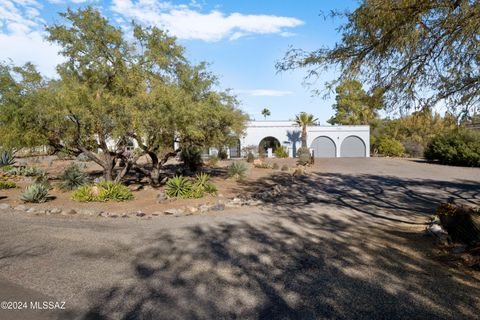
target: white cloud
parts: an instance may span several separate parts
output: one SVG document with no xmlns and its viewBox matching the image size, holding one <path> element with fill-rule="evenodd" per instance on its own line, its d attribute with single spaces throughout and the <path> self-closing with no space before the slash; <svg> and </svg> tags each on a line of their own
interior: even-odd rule
<svg viewBox="0 0 480 320">
<path fill-rule="evenodd" d="M 288 28 L 293 28 L 302 25 L 303 21 L 295 18 L 270 15 L 246 15 L 239 13 L 232 13 L 227 15 L 218 10 L 214 10 L 207 13 L 203 13 L 199 11 L 201 7 L 198 2 L 193 2 L 188 5 L 174 5 L 168 2 L 149 0 L 113 0 L 111 10 L 119 15 L 128 21 L 132 19 L 147 25 L 154 25 L 168 30 L 173 35 L 181 39 L 197 39 L 212 42 L 218 41 L 227 38 L 234 40 L 247 35 L 256 34 L 267 34 L 292 35 L 284 30 Z"/>
<path fill-rule="evenodd" d="M 256 89 L 252 90 L 240 90 L 234 91 L 240 94 L 247 94 L 245 95 L 260 97 L 258 96 L 275 97 L 281 97 L 294 94 L 294 92 L 290 91 L 277 90 L 271 89 Z"/>
<path fill-rule="evenodd" d="M 20 65 L 30 61 L 35 64 L 40 72 L 49 77 L 54 77 L 56 73 L 55 66 L 64 60 L 58 54 L 58 47 L 45 41 L 42 29 L 44 21 L 40 16 L 38 9 L 41 9 L 41 4 L 33 0 L 0 0 L 0 25 L 4 26 L 5 31 L 0 31 L 0 61 L 7 61 L 12 60 L 15 64 Z"/>
</svg>

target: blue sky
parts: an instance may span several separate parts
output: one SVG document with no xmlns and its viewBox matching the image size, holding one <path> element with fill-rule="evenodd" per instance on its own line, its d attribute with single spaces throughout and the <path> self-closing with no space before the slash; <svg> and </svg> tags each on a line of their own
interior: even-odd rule
<svg viewBox="0 0 480 320">
<path fill-rule="evenodd" d="M 210 69 L 219 76 L 222 89 L 231 88 L 241 102 L 241 108 L 253 118 L 259 120 L 263 119 L 260 112 L 265 106 L 271 110 L 271 120 L 284 120 L 293 118 L 296 113 L 303 111 L 315 114 L 323 125 L 333 113 L 331 107 L 335 96 L 325 99 L 311 94 L 311 89 L 301 85 L 305 71 L 297 71 L 278 74 L 275 69 L 275 62 L 281 59 L 290 46 L 309 50 L 325 46 L 333 46 L 340 37 L 335 30 L 341 21 L 319 17 L 320 12 L 328 13 L 332 9 L 342 10 L 355 8 L 358 2 L 349 0 L 337 1 L 309 1 L 305 0 L 257 1 L 250 0 L 222 1 L 189 1 L 122 0 L 102 1 L 78 0 L 0 0 L 0 60 L 12 59 L 14 63 L 21 64 L 31 60 L 45 76 L 55 77 L 54 66 L 63 60 L 57 54 L 58 48 L 44 41 L 44 26 L 59 20 L 57 13 L 63 11 L 68 7 L 75 8 L 88 5 L 95 6 L 116 25 L 124 27 L 133 19 L 144 25 L 155 25 L 168 30 L 186 49 L 188 58 L 193 62 L 207 61 L 211 63 Z M 330 72 L 318 80 L 316 87 L 321 87 L 324 81 L 332 79 L 335 75 Z"/>
</svg>

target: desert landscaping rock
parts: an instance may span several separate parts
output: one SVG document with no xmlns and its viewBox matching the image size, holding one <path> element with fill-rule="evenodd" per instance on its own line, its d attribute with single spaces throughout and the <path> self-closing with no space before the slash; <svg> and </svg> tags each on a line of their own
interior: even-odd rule
<svg viewBox="0 0 480 320">
<path fill-rule="evenodd" d="M 198 207 L 200 212 L 203 213 L 204 213 L 208 212 L 211 208 L 211 206 L 206 204 L 203 204 Z"/>
<path fill-rule="evenodd" d="M 54 214 L 59 214 L 63 211 L 61 209 L 57 208 L 53 208 L 49 210 L 49 213 Z"/>
<path fill-rule="evenodd" d="M 77 211 L 73 209 L 64 209 L 63 211 L 62 209 L 62 214 L 65 215 L 72 215 L 77 214 Z"/>
<path fill-rule="evenodd" d="M 225 210 L 225 204 L 223 203 L 218 203 L 214 205 L 209 209 L 212 211 L 221 211 Z"/>
<path fill-rule="evenodd" d="M 171 208 L 173 209 L 168 209 L 163 212 L 165 215 L 174 215 L 177 211 L 177 209 L 175 209 Z"/>
<path fill-rule="evenodd" d="M 134 214 L 138 217 L 142 217 L 146 216 L 146 213 L 139 211 Z"/>
<path fill-rule="evenodd" d="M 3 203 L 1 204 L 0 205 L 0 209 L 10 209 L 11 207 L 11 205 Z"/>
<path fill-rule="evenodd" d="M 187 206 L 186 209 L 187 212 L 191 214 L 194 214 L 198 212 L 200 210 L 197 207 L 193 206 Z"/>
<path fill-rule="evenodd" d="M 167 195 L 163 192 L 161 192 L 157 195 L 156 202 L 158 203 L 162 203 L 168 200 L 168 199 Z"/>
<path fill-rule="evenodd" d="M 21 211 L 25 211 L 29 209 L 24 205 L 19 205 L 15 207 L 14 206 L 14 210 Z"/>
<path fill-rule="evenodd" d="M 34 208 L 29 208 L 29 209 L 25 211 L 28 213 L 35 213 L 36 211 L 36 209 Z"/>
</svg>

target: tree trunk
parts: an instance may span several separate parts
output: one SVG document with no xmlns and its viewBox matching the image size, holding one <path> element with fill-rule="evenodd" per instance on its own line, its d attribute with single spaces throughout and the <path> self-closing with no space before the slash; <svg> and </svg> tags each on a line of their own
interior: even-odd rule
<svg viewBox="0 0 480 320">
<path fill-rule="evenodd" d="M 307 127 L 304 125 L 302 128 L 302 138 L 301 136 L 302 144 L 302 148 L 307 148 Z"/>
</svg>

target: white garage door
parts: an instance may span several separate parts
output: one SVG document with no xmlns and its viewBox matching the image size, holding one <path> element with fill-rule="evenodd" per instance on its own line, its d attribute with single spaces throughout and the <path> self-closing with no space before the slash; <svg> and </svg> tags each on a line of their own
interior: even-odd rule
<svg viewBox="0 0 480 320">
<path fill-rule="evenodd" d="M 319 158 L 337 157 L 336 156 L 336 147 L 334 141 L 329 138 L 325 136 L 321 136 L 314 139 L 311 145 L 312 150 L 313 149 L 314 153 L 314 157 Z"/>
<path fill-rule="evenodd" d="M 346 138 L 345 138 L 341 145 L 341 147 L 340 151 L 341 157 L 365 157 L 366 155 L 366 147 L 364 143 L 359 137 L 354 136 L 350 136 Z"/>
</svg>

